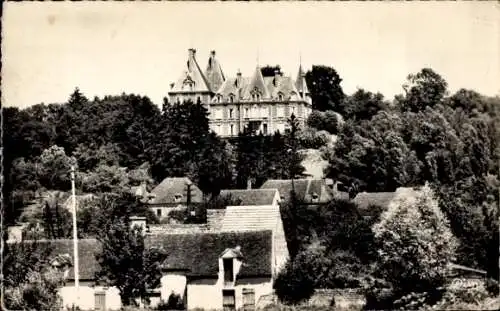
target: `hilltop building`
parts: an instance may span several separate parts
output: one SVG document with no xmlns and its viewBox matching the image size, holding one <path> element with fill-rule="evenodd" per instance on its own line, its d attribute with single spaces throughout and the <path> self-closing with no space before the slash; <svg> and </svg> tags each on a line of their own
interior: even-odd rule
<svg viewBox="0 0 500 311">
<path fill-rule="evenodd" d="M 305 80 L 305 75 L 300 64 L 296 80 L 277 71 L 273 77 L 264 77 L 258 64 L 251 76 L 244 76 L 238 71 L 235 77 L 227 77 L 223 72 L 220 64 L 216 57 L 215 51 L 211 52 L 206 69 L 202 71 L 196 59 L 196 49 L 189 49 L 186 69 L 171 87 L 168 96 L 170 102 L 179 103 L 188 100 L 195 102 L 199 101 L 204 104 L 209 113 L 209 121 L 211 130 L 223 137 L 236 136 L 247 127 L 256 132 L 261 132 L 266 135 L 285 131 L 288 120 L 293 113 L 301 125 L 304 123 L 312 110 L 312 101 Z"/>
</svg>

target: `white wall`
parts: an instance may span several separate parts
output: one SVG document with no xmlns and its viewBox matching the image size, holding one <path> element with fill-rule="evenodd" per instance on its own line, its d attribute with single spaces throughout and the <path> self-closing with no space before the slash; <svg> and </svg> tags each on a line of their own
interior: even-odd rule
<svg viewBox="0 0 500 311">
<path fill-rule="evenodd" d="M 59 295 L 62 297 L 63 308 L 70 307 L 74 304 L 78 305 L 82 310 L 93 310 L 95 307 L 95 291 L 105 290 L 103 287 L 95 287 L 89 282 L 82 282 L 79 286 L 78 295 L 79 293 L 79 299 L 77 300 L 76 290 L 73 284 L 69 284 L 59 289 Z M 106 295 L 106 306 L 107 310 L 119 310 L 121 307 L 121 301 L 119 291 L 116 287 L 110 287 L 105 289 Z"/>
<path fill-rule="evenodd" d="M 250 279 L 238 280 L 236 286 L 224 288 L 222 280 L 208 279 L 192 280 L 187 287 L 187 307 L 189 311 L 196 308 L 213 309 L 222 309 L 223 305 L 222 289 L 235 289 L 235 299 L 236 309 L 243 308 L 243 289 L 254 289 L 255 293 L 255 302 L 256 304 L 261 296 L 271 294 L 273 291 L 271 278 L 248 278 Z"/>
<path fill-rule="evenodd" d="M 186 276 L 181 274 L 175 273 L 168 273 L 163 275 L 161 279 L 161 286 L 160 291 L 162 300 L 167 301 L 170 296 L 172 292 L 183 297 L 186 287 L 187 281 Z"/>
</svg>

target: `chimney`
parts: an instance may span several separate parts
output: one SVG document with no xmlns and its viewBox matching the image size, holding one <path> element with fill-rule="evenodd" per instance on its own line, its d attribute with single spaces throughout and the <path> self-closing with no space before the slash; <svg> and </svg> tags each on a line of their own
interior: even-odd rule
<svg viewBox="0 0 500 311">
<path fill-rule="evenodd" d="M 280 80 L 281 76 L 281 74 L 279 70 L 280 69 L 275 69 L 274 74 L 274 83 L 275 87 L 278 87 L 279 85 Z"/>
<path fill-rule="evenodd" d="M 242 75 L 240 70 L 238 68 L 236 82 L 236 87 L 241 87 L 241 83 Z"/>
<path fill-rule="evenodd" d="M 135 228 L 137 225 L 141 230 L 144 235 L 146 233 L 147 225 L 146 217 L 142 216 L 130 216 L 129 220 L 131 229 Z"/>
<path fill-rule="evenodd" d="M 252 181 L 249 177 L 247 180 L 247 190 L 251 190 L 252 188 Z"/>
<path fill-rule="evenodd" d="M 191 64 L 192 66 L 192 62 L 193 64 L 195 60 L 196 50 L 191 48 L 191 49 L 188 50 L 188 59 L 187 63 L 188 71 L 191 71 L 192 69 Z"/>
<path fill-rule="evenodd" d="M 213 49 L 210 54 L 212 56 L 210 57 L 215 57 L 216 53 L 215 49 L 214 51 Z"/>
</svg>

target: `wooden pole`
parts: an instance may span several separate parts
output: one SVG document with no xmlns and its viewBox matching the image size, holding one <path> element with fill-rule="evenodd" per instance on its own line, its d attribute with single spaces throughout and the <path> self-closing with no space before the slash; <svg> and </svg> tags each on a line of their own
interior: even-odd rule
<svg viewBox="0 0 500 311">
<path fill-rule="evenodd" d="M 79 306 L 79 261 L 78 248 L 77 225 L 77 219 L 75 187 L 75 167 L 71 165 L 71 177 L 72 197 L 72 201 L 73 223 L 73 233 L 74 255 L 74 276 L 75 282 L 76 306 Z"/>
</svg>

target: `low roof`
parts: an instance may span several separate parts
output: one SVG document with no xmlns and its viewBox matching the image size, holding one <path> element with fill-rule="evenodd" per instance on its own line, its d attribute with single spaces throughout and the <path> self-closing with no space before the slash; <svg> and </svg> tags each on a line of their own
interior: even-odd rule
<svg viewBox="0 0 500 311">
<path fill-rule="evenodd" d="M 333 194 L 328 186 L 324 180 L 320 179 L 296 179 L 292 181 L 291 179 L 270 179 L 265 182 L 261 187 L 261 189 L 267 189 L 272 188 L 277 189 L 284 200 L 287 201 L 291 199 L 291 192 L 294 188 L 296 194 L 299 199 L 305 201 L 310 202 L 312 199 L 314 193 L 320 198 L 320 202 L 327 202 L 333 198 Z"/>
<path fill-rule="evenodd" d="M 404 196 L 409 195 L 414 195 L 416 191 L 412 188 L 406 187 L 400 187 L 394 192 L 362 192 L 357 194 L 353 200 L 354 203 L 361 209 L 365 209 L 371 206 L 378 206 L 383 208 L 387 208 L 392 201 L 399 194 Z"/>
<path fill-rule="evenodd" d="M 232 189 L 230 190 L 221 190 L 220 195 L 222 197 L 226 197 L 230 196 L 232 200 L 237 201 L 232 205 L 245 206 L 253 206 L 272 205 L 274 201 L 276 195 L 277 189 Z"/>
<path fill-rule="evenodd" d="M 190 183 L 191 185 L 191 203 L 201 203 L 203 198 L 203 193 L 196 185 L 192 183 L 190 179 L 186 177 L 167 177 L 157 186 L 151 191 L 153 198 L 147 203 L 154 204 L 171 204 L 176 203 L 175 198 L 176 194 L 181 194 L 183 196 L 182 201 L 185 202 L 187 197 L 187 184 Z"/>
<path fill-rule="evenodd" d="M 164 269 L 177 270 L 188 270 L 188 275 L 193 276 L 197 276 L 216 277 L 219 271 L 218 260 L 226 249 L 240 247 L 243 258 L 243 264 L 240 271 L 239 276 L 245 277 L 256 276 L 266 276 L 271 275 L 272 253 L 272 231 L 253 231 L 251 232 L 219 232 L 188 234 L 152 235 L 147 235 L 146 242 L 149 247 L 163 247 L 167 252 L 168 256 L 163 265 Z"/>
<path fill-rule="evenodd" d="M 100 250 L 100 243 L 95 239 L 78 239 L 79 265 L 79 278 L 82 280 L 93 280 L 98 269 L 98 263 L 95 256 Z M 74 261 L 73 250 L 73 239 L 57 239 L 55 240 L 41 240 L 37 242 L 43 247 L 48 247 L 50 250 L 50 260 L 58 258 L 62 256 L 70 258 L 71 262 L 71 267 L 68 276 L 68 280 L 74 280 L 74 272 L 73 265 Z M 25 240 L 24 243 L 35 243 L 31 240 Z"/>
<path fill-rule="evenodd" d="M 222 222 L 221 231 L 238 231 L 267 230 L 275 230 L 278 223 L 281 219 L 280 209 L 279 206 L 228 206 L 225 212 L 224 218 Z"/>
</svg>

